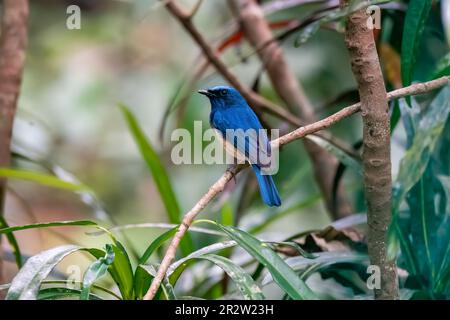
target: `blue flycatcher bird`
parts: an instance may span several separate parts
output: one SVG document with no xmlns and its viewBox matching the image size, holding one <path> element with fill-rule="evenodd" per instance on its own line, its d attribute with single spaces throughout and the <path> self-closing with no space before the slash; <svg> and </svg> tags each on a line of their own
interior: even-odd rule
<svg viewBox="0 0 450 320">
<path fill-rule="evenodd" d="M 213 128 L 218 130 L 226 145 L 234 147 L 238 154 L 244 155 L 245 159 L 250 163 L 256 175 L 260 190 L 261 197 L 266 204 L 270 206 L 280 206 L 281 202 L 278 191 L 271 176 L 262 174 L 262 169 L 264 165 L 252 150 L 256 150 L 259 156 L 260 152 L 271 155 L 270 142 L 258 118 L 242 96 L 237 90 L 231 87 L 223 86 L 218 86 L 199 91 L 198 92 L 208 97 L 211 104 L 210 123 Z M 226 130 L 237 130 L 239 129 L 245 131 L 252 129 L 257 132 L 257 136 L 246 135 L 244 143 L 237 141 L 235 135 L 230 142 L 230 138 Z"/>
</svg>

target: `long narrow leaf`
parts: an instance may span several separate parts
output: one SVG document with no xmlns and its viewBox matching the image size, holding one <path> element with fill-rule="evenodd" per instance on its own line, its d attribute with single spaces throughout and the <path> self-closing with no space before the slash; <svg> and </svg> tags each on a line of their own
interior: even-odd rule
<svg viewBox="0 0 450 320">
<path fill-rule="evenodd" d="M 155 239 L 145 251 L 141 258 L 139 260 L 139 264 L 145 264 L 151 256 L 155 250 L 156 250 L 165 242 L 169 239 L 174 236 L 178 228 L 179 227 L 175 227 L 163 233 Z"/>
<path fill-rule="evenodd" d="M 395 249 L 401 245 L 404 252 L 409 252 L 413 251 L 409 239 L 397 239 L 403 235 L 398 232 L 399 227 L 398 222 L 399 209 L 407 194 L 411 189 L 421 178 L 428 164 L 431 155 L 444 128 L 450 112 L 450 86 L 445 86 L 432 102 L 416 127 L 412 144 L 401 161 L 398 175 L 393 187 L 393 199 L 392 203 L 393 221 L 388 236 L 389 240 L 388 253 L 391 258 L 395 256 Z M 410 258 L 408 264 L 415 269 L 418 270 L 417 266 L 413 267 L 413 262 Z"/>
<path fill-rule="evenodd" d="M 66 245 L 44 251 L 28 259 L 23 267 L 14 278 L 8 291 L 6 298 L 8 300 L 33 300 L 37 299 L 41 283 L 50 273 L 57 264 L 68 255 L 82 249 L 81 247 L 70 245 Z"/>
<path fill-rule="evenodd" d="M 72 289 L 63 287 L 54 287 L 50 288 L 40 289 L 37 299 L 40 300 L 55 300 L 69 298 L 74 297 L 78 297 L 81 295 L 81 291 L 76 289 Z M 88 297 L 84 300 L 101 300 L 103 299 L 96 295 L 95 294 L 89 293 Z"/>
<path fill-rule="evenodd" d="M 123 247 L 121 243 L 116 240 L 112 247 L 114 254 L 114 260 L 110 266 L 109 265 L 108 271 L 115 282 L 119 288 L 121 295 L 124 300 L 130 300 L 134 299 L 134 278 L 133 271 L 129 257 L 126 251 Z M 88 251 L 98 259 L 105 256 L 105 251 L 97 249 L 96 251 Z"/>
<path fill-rule="evenodd" d="M 43 173 L 29 171 L 16 169 L 4 168 L 0 168 L 0 177 L 11 178 L 29 181 L 37 183 L 43 185 L 51 187 L 73 191 L 90 191 L 89 187 L 82 184 L 77 184 L 65 181 L 58 178 L 54 176 Z"/>
<path fill-rule="evenodd" d="M 412 81 L 416 58 L 420 42 L 432 5 L 432 1 L 428 0 L 411 0 L 409 3 L 404 24 L 401 53 L 401 69 L 403 85 L 406 86 L 410 85 Z"/>
<path fill-rule="evenodd" d="M 13 233 L 6 233 L 6 236 L 8 241 L 10 245 L 13 250 L 13 253 L 15 258 L 16 264 L 19 269 L 21 268 L 23 263 L 22 259 L 22 255 L 17 241 Z M 3 215 L 0 215 L 0 230 L 6 229 L 10 227 L 9 226 Z"/>
<path fill-rule="evenodd" d="M 210 261 L 219 267 L 226 272 L 236 286 L 240 291 L 246 300 L 264 300 L 265 298 L 261 290 L 249 274 L 246 273 L 244 269 L 234 263 L 229 259 L 218 255 L 209 254 L 199 257 L 199 259 L 204 259 Z"/>
<path fill-rule="evenodd" d="M 76 221 L 62 221 L 46 223 L 42 223 L 32 224 L 17 226 L 7 227 L 0 229 L 0 234 L 7 234 L 12 232 L 30 229 L 43 228 L 51 227 L 66 226 L 97 226 L 97 223 L 87 220 L 80 220 Z"/>
<path fill-rule="evenodd" d="M 180 215 L 181 213 L 179 205 L 171 184 L 169 177 L 165 168 L 161 162 L 158 155 L 140 127 L 136 119 L 127 107 L 123 105 L 120 105 L 122 111 L 127 122 L 130 131 L 138 147 L 140 152 L 146 163 L 151 173 L 159 192 L 168 214 L 169 219 L 171 223 L 179 224 L 181 221 Z M 188 234 L 181 240 L 180 248 L 185 255 L 192 251 L 193 247 L 192 241 Z"/>
<path fill-rule="evenodd" d="M 83 279 L 82 285 L 82 289 L 80 295 L 80 300 L 89 300 L 90 296 L 90 292 L 91 288 L 95 281 L 102 277 L 106 274 L 109 267 L 114 261 L 114 251 L 112 245 L 106 244 L 106 252 L 105 256 L 92 263 L 89 267 L 85 272 Z"/>
<path fill-rule="evenodd" d="M 268 269 L 279 286 L 284 291 L 293 299 L 301 300 L 306 299 L 317 299 L 312 291 L 286 263 L 286 262 L 277 255 L 270 247 L 251 235 L 239 229 L 229 226 L 216 225 L 232 239 L 236 241 L 239 245 Z"/>
</svg>

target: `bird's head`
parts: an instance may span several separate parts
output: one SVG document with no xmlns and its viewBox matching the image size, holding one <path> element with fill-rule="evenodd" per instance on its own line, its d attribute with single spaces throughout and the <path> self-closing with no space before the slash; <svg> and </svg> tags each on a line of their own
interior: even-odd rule
<svg viewBox="0 0 450 320">
<path fill-rule="evenodd" d="M 239 92 L 239 91 L 234 88 L 226 86 L 217 86 L 197 91 L 201 94 L 207 96 L 210 100 L 211 104 L 213 108 L 224 108 L 236 106 L 243 106 L 247 105 L 246 101 Z"/>
</svg>

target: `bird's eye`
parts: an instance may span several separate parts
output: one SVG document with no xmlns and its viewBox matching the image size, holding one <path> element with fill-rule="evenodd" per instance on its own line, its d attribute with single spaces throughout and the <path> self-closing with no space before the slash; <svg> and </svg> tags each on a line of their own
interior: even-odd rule
<svg viewBox="0 0 450 320">
<path fill-rule="evenodd" d="M 227 94 L 227 91 L 225 90 L 221 90 L 221 95 L 223 96 Z"/>
</svg>

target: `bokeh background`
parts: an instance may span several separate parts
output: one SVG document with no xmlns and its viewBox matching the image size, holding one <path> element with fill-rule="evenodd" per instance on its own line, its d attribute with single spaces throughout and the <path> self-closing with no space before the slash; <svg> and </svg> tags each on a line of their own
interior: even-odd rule
<svg viewBox="0 0 450 320">
<path fill-rule="evenodd" d="M 206 98 L 193 92 L 184 111 L 171 113 L 162 140 L 159 132 L 165 111 L 194 65 L 198 63 L 199 49 L 181 27 L 156 0 L 123 1 L 113 0 L 82 1 L 32 0 L 31 7 L 29 45 L 19 108 L 14 127 L 13 146 L 15 151 L 55 167 L 61 176 L 75 178 L 95 190 L 96 199 L 27 182 L 10 181 L 7 201 L 6 218 L 11 225 L 60 220 L 97 219 L 106 226 L 136 223 L 167 222 L 167 215 L 151 176 L 128 130 L 118 105 L 122 103 L 129 106 L 166 166 L 183 212 L 189 210 L 226 167 L 222 165 L 173 165 L 170 159 L 171 146 L 170 133 L 176 127 L 192 128 L 194 120 L 203 120 L 205 130 L 210 108 Z M 289 63 L 316 108 L 318 117 L 323 117 L 358 99 L 342 34 L 322 27 L 309 41 L 298 48 L 294 46 L 294 38 L 288 38 L 282 45 Z M 297 141 L 282 149 L 280 170 L 275 179 L 281 191 L 284 206 L 270 210 L 260 203 L 257 190 L 242 215 L 241 227 L 288 209 L 283 218 L 268 226 L 262 236 L 267 239 L 284 237 L 307 230 L 324 228 L 330 221 L 312 176 L 310 163 L 301 143 Z M 101 236 L 88 235 L 79 229 L 64 227 L 20 232 L 16 234 L 23 253 L 29 255 L 68 241 L 90 246 L 102 246 L 106 240 Z M 194 20 L 206 39 L 215 39 L 231 19 L 231 13 L 225 1 L 209 0 L 204 2 Z M 226 50 L 222 57 L 244 83 L 251 85 L 259 71 L 260 63 L 254 55 L 240 63 L 240 57 L 253 51 L 243 42 Z M 237 215 L 240 191 L 247 172 L 237 177 L 237 192 L 225 192 L 200 216 L 219 220 L 224 203 Z M 350 145 L 361 139 L 361 124 L 358 116 L 333 126 L 331 132 Z M 161 230 L 155 229 L 135 229 L 124 232 L 128 245 L 141 253 Z M 350 195 L 355 214 L 363 210 L 361 179 L 356 173 L 347 172 L 343 182 Z M 69 4 L 78 4 L 82 10 L 80 30 L 67 30 L 66 25 L 66 9 Z M 446 52 L 445 42 L 427 38 L 432 43 L 423 50 L 431 64 Z M 393 165 L 395 174 L 402 151 L 403 132 L 400 126 L 393 137 Z M 300 17 L 313 9 L 312 5 L 273 14 L 268 19 L 276 20 Z M 226 83 L 211 69 L 197 84 L 197 89 Z M 261 93 L 280 103 L 264 74 L 259 85 Z M 43 169 L 16 156 L 14 166 L 36 170 Z M 9 281 L 18 270 L 10 261 L 5 278 Z M 387 60 L 395 65 L 396 61 L 388 50 L 382 57 L 384 67 Z M 204 236 L 194 235 L 196 243 L 208 243 Z M 70 258 L 59 268 L 64 273 L 64 267 L 73 263 L 75 258 Z M 178 1 L 191 6 L 195 1 Z M 342 100 L 335 99 L 343 93 L 348 93 Z M 3 242 L 4 250 L 9 251 L 7 243 Z"/>
</svg>

